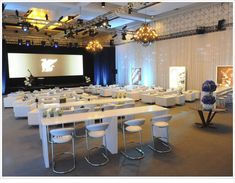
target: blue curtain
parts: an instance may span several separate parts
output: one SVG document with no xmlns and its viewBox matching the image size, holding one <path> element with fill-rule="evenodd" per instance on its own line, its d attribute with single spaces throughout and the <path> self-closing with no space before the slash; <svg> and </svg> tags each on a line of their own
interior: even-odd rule
<svg viewBox="0 0 235 183">
<path fill-rule="evenodd" d="M 2 40 L 2 94 L 5 94 L 6 90 L 6 86 L 7 72 L 6 63 L 7 65 L 7 55 L 6 48 L 6 44 L 5 40 Z"/>
<path fill-rule="evenodd" d="M 113 47 L 109 47 L 111 48 L 106 48 L 102 50 L 103 51 L 94 55 L 94 84 L 99 85 L 104 85 L 102 86 L 113 84 L 115 83 L 115 48 Z"/>
</svg>

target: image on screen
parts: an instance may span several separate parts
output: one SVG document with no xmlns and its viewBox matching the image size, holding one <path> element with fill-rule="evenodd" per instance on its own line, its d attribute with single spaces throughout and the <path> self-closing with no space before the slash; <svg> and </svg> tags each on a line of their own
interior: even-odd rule
<svg viewBox="0 0 235 183">
<path fill-rule="evenodd" d="M 8 53 L 8 57 L 9 77 L 12 78 L 20 78 L 24 77 L 29 76 L 29 71 L 31 72 L 34 77 L 39 77 L 60 76 L 74 76 L 83 75 L 83 56 L 81 55 L 74 55 L 52 54 L 34 54 L 12 53 Z"/>
</svg>

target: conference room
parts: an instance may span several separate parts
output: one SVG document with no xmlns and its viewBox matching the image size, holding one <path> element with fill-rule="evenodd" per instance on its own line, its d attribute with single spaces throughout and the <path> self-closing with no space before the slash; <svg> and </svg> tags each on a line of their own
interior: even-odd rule
<svg viewBox="0 0 235 183">
<path fill-rule="evenodd" d="M 233 2 L 171 2 L 165 1 L 153 2 L 116 2 L 112 1 L 100 2 L 34 2 L 13 2 L 3 1 L 2 6 L 2 177 L 23 176 L 74 176 L 78 177 L 101 176 L 152 176 L 156 177 L 187 176 L 210 176 L 233 177 Z"/>
</svg>

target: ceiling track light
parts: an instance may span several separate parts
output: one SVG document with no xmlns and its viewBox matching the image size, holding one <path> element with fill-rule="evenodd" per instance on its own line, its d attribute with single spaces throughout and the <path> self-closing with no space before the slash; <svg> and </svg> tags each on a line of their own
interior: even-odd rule
<svg viewBox="0 0 235 183">
<path fill-rule="evenodd" d="M 46 45 L 46 41 L 41 41 L 41 46 L 45 47 Z"/>
<path fill-rule="evenodd" d="M 58 48 L 59 46 L 58 42 L 54 42 L 53 46 L 54 48 Z"/>
<path fill-rule="evenodd" d="M 18 10 L 15 10 L 15 13 L 17 17 L 19 17 L 19 13 Z"/>
<path fill-rule="evenodd" d="M 63 18 L 63 16 L 61 16 L 58 20 L 59 23 Z"/>
<path fill-rule="evenodd" d="M 22 39 L 18 39 L 18 45 L 21 46 L 22 46 L 23 42 Z"/>
<path fill-rule="evenodd" d="M 117 34 L 115 34 L 111 37 L 113 38 L 117 37 Z"/>
<path fill-rule="evenodd" d="M 105 6 L 105 2 L 101 2 L 101 7 L 104 8 Z"/>
<path fill-rule="evenodd" d="M 29 47 L 30 45 L 30 40 L 26 40 L 26 46 Z"/>
<path fill-rule="evenodd" d="M 49 20 L 48 15 L 47 13 L 45 16 L 45 17 L 47 21 Z"/>
<path fill-rule="evenodd" d="M 2 13 L 3 13 L 7 5 L 8 4 L 4 4 L 3 2 L 2 7 Z"/>
<path fill-rule="evenodd" d="M 121 29 L 124 30 L 127 28 L 127 25 L 126 25 Z"/>
<path fill-rule="evenodd" d="M 126 40 L 126 32 L 123 32 L 122 35 L 122 40 Z"/>
<path fill-rule="evenodd" d="M 24 15 L 24 17 L 26 17 L 34 11 L 32 10 L 28 10 Z"/>
</svg>

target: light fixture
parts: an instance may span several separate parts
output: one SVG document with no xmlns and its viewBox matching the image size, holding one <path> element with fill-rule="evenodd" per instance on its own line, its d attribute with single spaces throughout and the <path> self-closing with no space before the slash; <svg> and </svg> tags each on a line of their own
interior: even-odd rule
<svg viewBox="0 0 235 183">
<path fill-rule="evenodd" d="M 30 45 L 30 41 L 28 40 L 26 40 L 26 46 L 29 47 Z"/>
<path fill-rule="evenodd" d="M 46 41 L 41 41 L 41 46 L 45 47 L 46 43 Z"/>
<path fill-rule="evenodd" d="M 122 35 L 122 40 L 126 40 L 126 32 L 123 32 Z"/>
<path fill-rule="evenodd" d="M 114 40 L 112 38 L 110 41 L 110 46 L 114 46 Z"/>
<path fill-rule="evenodd" d="M 22 29 L 24 32 L 28 32 L 29 31 L 30 23 L 27 22 L 23 22 L 21 23 Z"/>
<path fill-rule="evenodd" d="M 101 2 L 101 7 L 104 8 L 105 6 L 105 2 Z"/>
<path fill-rule="evenodd" d="M 99 42 L 100 41 L 95 40 L 93 41 L 91 41 L 87 44 L 86 49 L 87 51 L 93 53 L 97 53 L 101 51 L 102 51 L 103 47 Z"/>
<path fill-rule="evenodd" d="M 63 18 L 63 16 L 61 16 L 58 20 L 59 23 Z"/>
<path fill-rule="evenodd" d="M 47 14 L 48 11 L 44 9 L 34 8 L 30 8 L 32 9 L 28 10 L 25 16 L 26 18 L 27 16 L 27 22 L 31 23 L 33 26 L 37 26 L 40 30 L 41 29 L 49 23 L 44 21 L 49 19 Z"/>
<path fill-rule="evenodd" d="M 134 36 L 135 41 L 136 41 L 142 44 L 143 46 L 147 46 L 151 44 L 152 42 L 156 41 L 156 40 L 158 36 L 155 30 L 146 23 L 144 23 L 140 28 L 136 30 L 136 32 Z"/>
<path fill-rule="evenodd" d="M 58 46 L 58 42 L 54 42 L 54 43 L 53 47 L 56 48 L 58 48 L 59 44 Z"/>
<path fill-rule="evenodd" d="M 19 13 L 18 10 L 15 10 L 15 13 L 17 17 L 19 17 Z"/>
<path fill-rule="evenodd" d="M 117 34 L 115 34 L 111 37 L 113 38 L 117 37 Z"/>
<path fill-rule="evenodd" d="M 22 39 L 18 39 L 18 44 L 20 47 L 23 43 Z"/>
</svg>

